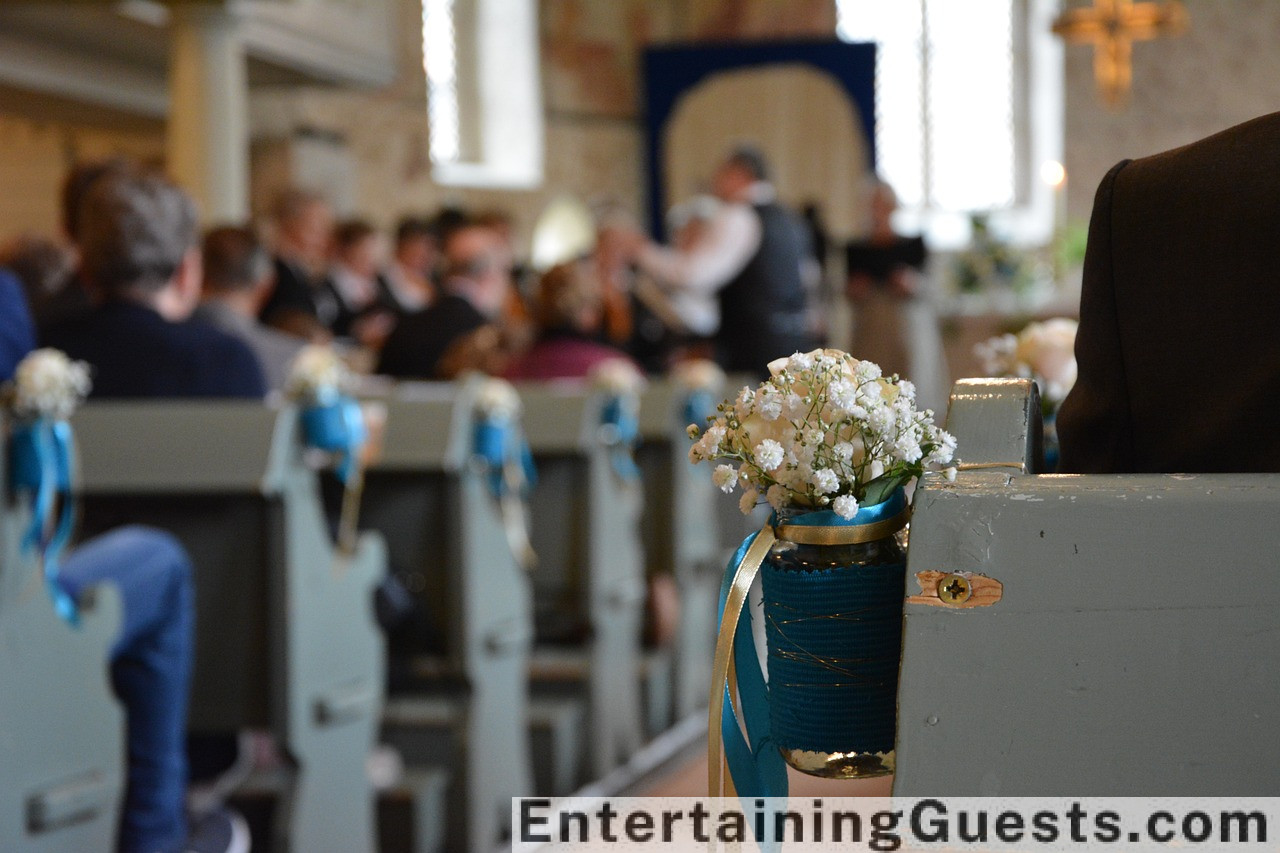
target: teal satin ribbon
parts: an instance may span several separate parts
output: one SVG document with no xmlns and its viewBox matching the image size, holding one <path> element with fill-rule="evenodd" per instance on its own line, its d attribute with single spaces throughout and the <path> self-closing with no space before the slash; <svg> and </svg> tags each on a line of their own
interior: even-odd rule
<svg viewBox="0 0 1280 853">
<path fill-rule="evenodd" d="M 640 471 L 632 453 L 639 436 L 639 425 L 637 416 L 631 407 L 625 404 L 621 396 L 613 396 L 606 401 L 601 414 L 601 425 L 613 427 L 614 433 L 611 457 L 612 467 L 620 479 L 634 481 L 640 479 Z"/>
<path fill-rule="evenodd" d="M 357 467 L 360 451 L 368 437 L 360 407 L 357 401 L 345 395 L 335 393 L 320 400 L 315 404 L 303 410 L 300 417 L 305 440 L 308 446 L 337 454 L 339 459 L 335 474 L 345 486 L 349 483 Z"/>
<path fill-rule="evenodd" d="M 71 497 L 71 472 L 73 468 L 73 444 L 71 426 L 66 421 L 41 418 L 14 428 L 9 444 L 11 485 L 16 492 L 26 492 L 32 495 L 32 521 L 21 543 L 25 552 L 40 552 L 45 583 L 56 613 L 69 624 L 78 625 L 78 609 L 75 602 L 59 583 L 60 564 L 63 553 L 70 542 L 74 526 L 74 503 Z M 60 496 L 61 502 L 58 520 L 51 534 L 45 539 L 45 530 Z"/>
<path fill-rule="evenodd" d="M 483 418 L 476 421 L 473 438 L 474 452 L 486 462 L 490 489 L 494 497 L 500 498 L 509 494 L 524 498 L 537 482 L 536 469 L 530 447 L 517 423 L 504 419 Z"/>
<path fill-rule="evenodd" d="M 726 608 L 736 587 L 740 600 L 768 552 L 759 553 L 754 565 L 744 565 L 757 538 L 766 535 L 770 543 L 775 539 L 774 531 L 792 528 L 824 528 L 835 534 L 857 539 L 861 529 L 875 524 L 877 533 L 894 525 L 907 506 L 904 492 L 899 488 L 885 501 L 859 510 L 853 519 L 844 519 L 831 510 L 818 510 L 789 518 L 785 526 L 779 526 L 775 513 L 763 529 L 746 537 L 728 563 L 720 591 L 717 659 L 725 648 L 726 631 L 730 631 L 734 664 L 729 671 L 736 675 L 737 697 L 742 719 L 735 708 L 731 686 L 733 678 L 713 688 L 713 709 L 719 698 L 719 727 L 725 758 L 734 789 L 740 798 L 786 797 L 788 792 L 786 765 L 772 736 L 766 675 L 759 664 L 751 628 L 749 608 L 742 605 L 735 624 L 725 625 Z M 710 796 L 718 796 L 719 771 L 713 766 Z M 711 748 L 712 760 L 718 762 L 717 749 Z"/>
</svg>

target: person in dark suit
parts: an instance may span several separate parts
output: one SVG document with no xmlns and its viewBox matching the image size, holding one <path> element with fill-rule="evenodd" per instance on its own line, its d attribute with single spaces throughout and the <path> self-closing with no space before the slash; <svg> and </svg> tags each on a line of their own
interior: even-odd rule
<svg viewBox="0 0 1280 853">
<path fill-rule="evenodd" d="M 201 259 L 194 203 L 182 190 L 158 175 L 139 172 L 124 172 L 101 177 L 88 191 L 79 210 L 81 270 L 96 304 L 54 325 L 43 334 L 43 343 L 93 365 L 94 397 L 262 397 L 267 393 L 263 373 L 254 353 L 241 341 L 205 322 L 189 319 L 199 300 L 201 287 Z"/>
<path fill-rule="evenodd" d="M 1280 472 L 1280 434 L 1274 427 L 1280 408 L 1280 351 L 1274 326 L 1280 315 L 1280 287 L 1275 286 L 1280 263 L 1280 112 L 1245 123 L 1179 149 L 1116 165 L 1104 178 L 1096 194 L 1088 241 L 1076 349 L 1079 377 L 1057 416 L 1063 473 L 1205 472 Z"/>
<path fill-rule="evenodd" d="M 511 290 L 508 267 L 499 237 L 486 227 L 469 225 L 450 232 L 444 244 L 444 277 L 441 296 L 425 310 L 401 319 L 387 340 L 380 357 L 377 373 L 400 378 L 449 379 L 468 368 L 496 372 L 504 366 L 503 346 L 498 325 Z"/>
<path fill-rule="evenodd" d="M 333 212 L 328 202 L 321 194 L 299 189 L 291 189 L 282 194 L 276 204 L 274 214 L 276 232 L 275 285 L 261 309 L 260 318 L 263 323 L 303 338 L 323 341 L 329 337 L 328 330 L 338 318 L 339 304 L 334 295 L 323 285 L 333 224 Z"/>
</svg>

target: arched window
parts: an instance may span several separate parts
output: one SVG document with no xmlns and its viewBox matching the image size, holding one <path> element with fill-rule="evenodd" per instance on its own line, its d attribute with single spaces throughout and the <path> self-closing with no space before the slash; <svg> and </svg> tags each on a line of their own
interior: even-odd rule
<svg viewBox="0 0 1280 853">
<path fill-rule="evenodd" d="M 967 240 L 966 213 L 988 210 L 1013 238 L 1028 242 L 1047 241 L 1053 228 L 1053 190 L 1038 179 L 1043 162 L 1062 159 L 1062 88 L 1061 49 L 1048 29 L 1056 7 L 1051 0 L 915 0 L 838 0 L 838 34 L 849 41 L 872 41 L 878 44 L 876 93 L 878 170 L 898 193 L 905 221 L 927 232 L 938 247 L 956 246 Z"/>
<path fill-rule="evenodd" d="M 528 188 L 542 184 L 544 135 L 538 52 L 537 0 L 423 0 L 423 49 L 433 180 L 442 184 L 487 187 Z"/>
</svg>

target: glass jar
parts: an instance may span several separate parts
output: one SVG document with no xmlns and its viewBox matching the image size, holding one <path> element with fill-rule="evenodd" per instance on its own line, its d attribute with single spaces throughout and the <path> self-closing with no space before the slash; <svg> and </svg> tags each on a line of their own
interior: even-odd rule
<svg viewBox="0 0 1280 853">
<path fill-rule="evenodd" d="M 787 523 L 802 523 L 812 532 L 816 516 L 812 508 L 788 507 L 777 512 L 777 529 L 782 531 L 761 568 L 768 656 L 770 720 L 773 739 L 788 764 L 808 774 L 830 778 L 865 778 L 893 773 L 897 694 L 905 587 L 905 553 L 896 531 L 886 529 L 879 515 L 881 535 L 866 541 L 847 541 L 876 533 L 870 526 L 839 522 L 832 513 L 821 513 L 833 524 L 819 526 L 840 544 L 809 544 L 783 539 Z"/>
</svg>

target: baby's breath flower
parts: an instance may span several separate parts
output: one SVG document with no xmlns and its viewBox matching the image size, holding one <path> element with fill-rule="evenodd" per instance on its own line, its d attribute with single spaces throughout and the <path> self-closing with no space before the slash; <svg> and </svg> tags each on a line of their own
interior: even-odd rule
<svg viewBox="0 0 1280 853">
<path fill-rule="evenodd" d="M 712 475 L 714 484 L 724 493 L 731 493 L 735 489 L 738 479 L 738 471 L 731 466 L 726 464 L 722 464 L 717 466 Z"/>
<path fill-rule="evenodd" d="M 771 439 L 766 439 L 754 447 L 756 463 L 766 471 L 774 471 L 782 465 L 784 460 L 784 451 L 782 445 Z"/>
<path fill-rule="evenodd" d="M 749 488 L 744 491 L 739 501 L 739 509 L 744 515 L 749 514 L 755 509 L 760 497 L 759 492 L 754 488 Z"/>
<path fill-rule="evenodd" d="M 859 508 L 858 501 L 852 495 L 842 495 L 835 498 L 832 504 L 832 508 L 838 515 L 847 520 L 853 519 L 856 515 Z"/>
</svg>

